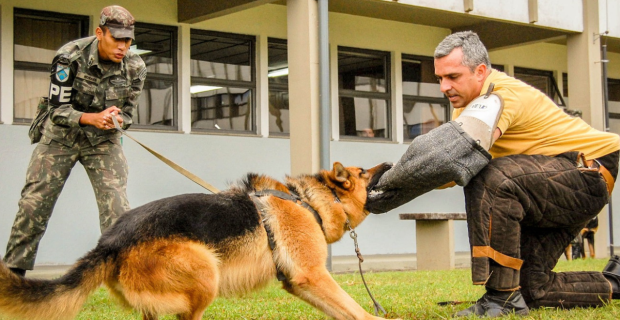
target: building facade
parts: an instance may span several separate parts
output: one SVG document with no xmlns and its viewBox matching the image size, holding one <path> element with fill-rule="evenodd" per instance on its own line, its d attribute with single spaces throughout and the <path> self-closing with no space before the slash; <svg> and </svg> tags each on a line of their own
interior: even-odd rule
<svg viewBox="0 0 620 320">
<path fill-rule="evenodd" d="M 220 189 L 251 171 L 281 178 L 288 174 L 313 173 L 321 168 L 321 156 L 348 165 L 367 167 L 386 161 L 397 162 L 413 138 L 449 120 L 450 106 L 435 80 L 432 57 L 436 44 L 453 31 L 476 30 L 489 50 L 493 67 L 523 80 L 547 93 L 560 107 L 577 112 L 597 129 L 606 130 L 606 113 L 610 132 L 620 133 L 620 20 L 620 0 L 547 0 L 543 1 L 421 0 L 320 0 L 329 5 L 328 19 L 321 18 L 317 0 L 265 1 L 117 0 L 137 18 L 135 48 L 147 64 L 148 74 L 130 134 Z M 40 0 L 0 0 L 0 199 L 4 205 L 0 218 L 0 253 L 4 253 L 33 146 L 26 135 L 39 97 L 48 95 L 49 67 L 55 51 L 69 40 L 94 34 L 101 8 L 113 3 L 101 0 L 88 1 L 66 0 L 60 5 Z M 38 254 L 37 264 L 70 264 L 94 246 L 99 236 L 97 207 L 86 173 L 76 166 L 59 200 Z M 464 202 L 461 187 L 429 193 L 389 213 L 370 217 L 357 231 L 362 252 L 373 259 L 408 256 L 415 253 L 415 221 L 399 221 L 398 212 L 464 212 Z M 133 208 L 156 199 L 184 193 L 207 192 L 169 168 L 131 140 L 123 140 L 129 167 L 128 195 Z M 319 46 L 319 24 L 327 24 L 328 90 L 328 124 L 320 120 Z M 355 255 L 350 239 L 346 238 L 331 247 L 334 260 Z M 608 254 L 607 212 L 602 212 L 597 255 Z M 456 251 L 469 251 L 465 222 L 455 222 Z M 328 126 L 328 155 L 321 154 L 320 130 Z M 603 73 L 606 72 L 609 103 L 605 105 Z M 620 237 L 620 219 L 614 219 L 614 231 Z M 601 57 L 602 44 L 607 48 L 607 60 Z M 394 261 L 394 268 L 407 265 Z M 620 197 L 616 189 L 613 199 Z"/>
</svg>

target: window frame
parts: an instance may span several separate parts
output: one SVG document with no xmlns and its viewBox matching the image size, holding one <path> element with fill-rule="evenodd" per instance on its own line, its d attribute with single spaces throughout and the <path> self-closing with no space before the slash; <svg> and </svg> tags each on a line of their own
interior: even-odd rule
<svg viewBox="0 0 620 320">
<path fill-rule="evenodd" d="M 165 74 L 148 72 L 145 81 L 149 80 L 162 81 L 169 81 L 173 83 L 173 104 L 172 125 L 154 124 L 149 125 L 141 124 L 132 124 L 131 128 L 134 129 L 153 130 L 172 131 L 177 131 L 179 128 L 179 113 L 178 100 L 179 94 L 178 90 L 179 86 L 178 55 L 178 40 L 179 28 L 176 26 L 164 25 L 140 22 L 136 21 L 135 27 L 165 31 L 169 31 L 171 35 L 171 44 L 172 74 Z"/>
<path fill-rule="evenodd" d="M 66 22 L 74 22 L 79 24 L 78 29 L 80 36 L 78 39 L 89 36 L 90 23 L 90 17 L 85 15 L 70 14 L 39 10 L 15 7 L 13 10 L 13 22 L 14 24 L 17 17 L 32 18 L 40 20 Z M 15 71 L 24 71 L 43 72 L 49 75 L 52 64 L 52 61 L 45 63 L 22 61 L 15 60 L 15 31 L 13 31 L 13 43 L 12 47 L 13 51 L 13 83 L 15 80 Z M 29 118 L 17 118 L 13 115 L 13 123 L 20 124 L 28 124 L 33 120 Z M 13 97 L 15 97 L 15 92 L 13 92 Z M 12 108 L 16 108 L 14 104 Z"/>
<path fill-rule="evenodd" d="M 358 98 L 380 100 L 386 101 L 386 120 L 385 137 L 369 137 L 355 136 L 343 134 L 339 134 L 340 140 L 375 141 L 393 141 L 393 135 L 392 129 L 394 125 L 392 119 L 394 112 L 393 108 L 394 104 L 392 96 L 392 59 L 390 51 L 384 51 L 344 46 L 339 45 L 337 48 L 337 53 L 338 95 L 338 108 L 340 108 L 340 98 Z M 385 92 L 371 92 L 348 89 L 342 89 L 340 85 L 340 68 L 339 59 L 341 52 L 352 54 L 375 56 L 383 58 L 384 64 L 385 86 Z M 337 122 L 341 122 L 340 113 Z"/>
<path fill-rule="evenodd" d="M 515 66 L 513 72 L 514 76 L 518 79 L 515 74 L 523 74 L 527 75 L 547 77 L 547 80 L 550 87 L 551 92 L 542 92 L 548 97 L 557 105 L 560 107 L 566 107 L 566 104 L 563 98 L 562 92 L 560 92 L 555 76 L 554 71 L 537 69 L 532 68 L 518 67 Z M 520 79 L 519 80 L 526 82 Z"/>
<path fill-rule="evenodd" d="M 420 103 L 427 103 L 445 105 L 444 110 L 444 117 L 447 123 L 451 118 L 452 109 L 451 104 L 448 98 L 444 94 L 443 98 L 436 97 L 420 96 L 408 95 L 403 92 L 402 97 L 404 106 L 405 101 L 409 102 Z M 408 54 L 403 53 L 401 56 L 401 69 L 403 61 L 408 60 L 430 61 L 434 61 L 433 57 L 424 56 L 420 55 Z M 408 141 L 413 141 L 413 138 L 409 138 L 403 127 L 403 141 L 410 142 Z M 401 77 L 401 82 L 405 82 L 402 79 Z"/>
<path fill-rule="evenodd" d="M 608 76 L 607 80 L 607 84 L 608 88 L 609 91 L 609 88 L 610 84 L 619 85 L 620 85 L 620 79 L 610 78 Z M 620 119 L 620 113 L 608 112 L 609 118 L 612 119 Z M 610 101 L 615 101 L 615 100 L 607 100 Z M 608 99 L 609 99 L 609 92 L 608 94 Z M 609 127 L 609 124 L 606 125 Z"/>
<path fill-rule="evenodd" d="M 271 95 L 272 90 L 280 92 L 285 92 L 289 95 L 289 84 L 287 79 L 286 85 L 285 83 L 273 83 L 268 80 L 268 95 Z M 267 43 L 268 45 L 268 66 L 269 64 L 269 48 L 271 44 L 285 45 L 288 53 L 288 39 L 282 39 L 278 38 L 268 37 Z M 288 137 L 290 136 L 290 132 L 283 132 L 273 131 L 270 125 L 269 130 L 269 136 Z M 268 117 L 272 115 L 268 111 Z M 288 120 L 290 125 L 290 116 Z M 287 68 L 288 66 L 288 58 L 287 60 Z M 288 110 L 290 111 L 290 105 Z"/>
<path fill-rule="evenodd" d="M 194 34 L 243 40 L 248 40 L 250 44 L 250 50 L 249 54 L 250 60 L 250 81 L 238 80 L 231 80 L 211 78 L 206 78 L 191 76 L 190 82 L 190 86 L 197 85 L 202 85 L 226 87 L 245 89 L 249 89 L 251 93 L 251 105 L 252 111 L 251 122 L 251 126 L 250 130 L 228 130 L 197 128 L 191 127 L 191 131 L 197 132 L 214 133 L 222 133 L 239 135 L 250 134 L 258 135 L 257 116 L 258 109 L 257 104 L 257 72 L 256 68 L 257 64 L 257 41 L 256 36 L 232 33 L 191 28 L 190 31 L 190 44 Z M 190 60 L 192 60 L 191 55 L 191 48 L 190 51 Z"/>
</svg>

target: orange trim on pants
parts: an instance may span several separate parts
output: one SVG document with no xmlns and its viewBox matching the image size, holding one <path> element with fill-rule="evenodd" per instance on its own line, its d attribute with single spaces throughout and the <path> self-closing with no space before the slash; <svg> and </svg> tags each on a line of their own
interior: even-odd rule
<svg viewBox="0 0 620 320">
<path fill-rule="evenodd" d="M 495 261 L 502 266 L 517 270 L 521 269 L 523 262 L 523 260 L 511 257 L 503 254 L 497 251 L 489 246 L 473 246 L 472 257 L 486 257 L 490 258 Z"/>
</svg>

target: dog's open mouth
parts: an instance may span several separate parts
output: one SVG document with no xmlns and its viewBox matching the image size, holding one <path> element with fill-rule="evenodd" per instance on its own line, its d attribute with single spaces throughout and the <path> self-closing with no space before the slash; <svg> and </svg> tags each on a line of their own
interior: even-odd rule
<svg viewBox="0 0 620 320">
<path fill-rule="evenodd" d="M 375 190 L 372 189 L 376 186 L 383 174 L 393 167 L 393 165 L 395 164 L 386 162 L 387 163 L 382 163 L 378 169 L 374 172 L 372 177 L 367 187 L 367 191 L 370 193 L 375 192 L 379 192 Z"/>
</svg>

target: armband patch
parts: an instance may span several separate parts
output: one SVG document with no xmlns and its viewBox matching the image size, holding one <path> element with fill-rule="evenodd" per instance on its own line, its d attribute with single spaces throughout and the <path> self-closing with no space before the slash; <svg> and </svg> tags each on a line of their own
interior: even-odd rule
<svg viewBox="0 0 620 320">
<path fill-rule="evenodd" d="M 55 75 L 56 79 L 60 82 L 66 82 L 70 77 L 70 67 L 67 65 L 59 64 L 58 63 L 55 71 Z"/>
</svg>

